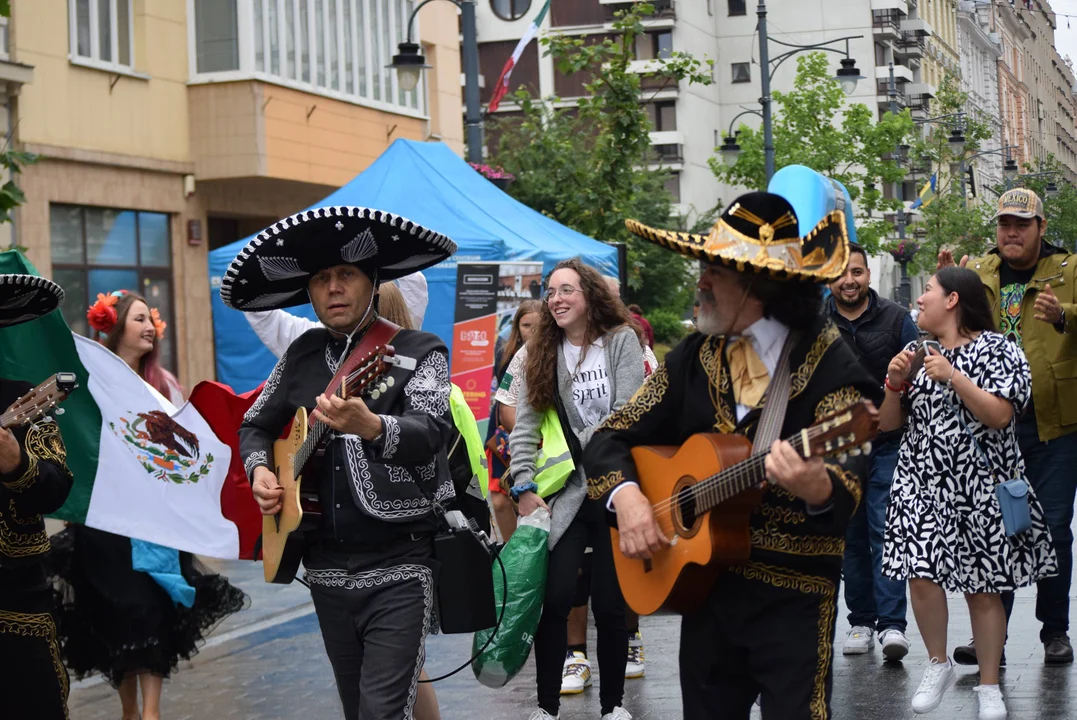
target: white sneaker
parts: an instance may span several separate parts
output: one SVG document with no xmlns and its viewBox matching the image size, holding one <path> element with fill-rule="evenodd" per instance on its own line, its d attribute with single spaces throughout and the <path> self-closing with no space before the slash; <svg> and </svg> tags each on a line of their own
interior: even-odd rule
<svg viewBox="0 0 1077 720">
<path fill-rule="evenodd" d="M 908 653 L 910 644 L 904 633 L 900 629 L 892 628 L 883 631 L 879 635 L 879 639 L 884 657 L 888 661 L 894 662 L 902 660 Z"/>
<path fill-rule="evenodd" d="M 853 626 L 847 633 L 845 642 L 843 648 L 843 655 L 857 655 L 867 653 L 873 649 L 874 643 L 874 630 L 865 626 Z"/>
<path fill-rule="evenodd" d="M 602 720 L 632 720 L 630 713 L 621 706 L 616 706 L 613 711 L 602 716 Z"/>
<path fill-rule="evenodd" d="M 558 720 L 559 716 L 552 716 L 543 709 L 539 708 L 530 715 L 528 720 Z"/>
<path fill-rule="evenodd" d="M 953 666 L 948 657 L 945 662 L 941 662 L 936 659 L 932 659 L 918 688 L 912 699 L 911 707 L 915 713 L 927 713 L 938 707 L 946 691 L 955 684 L 957 677 Z"/>
<path fill-rule="evenodd" d="M 645 674 L 645 661 L 643 645 L 641 634 L 638 631 L 629 637 L 628 654 L 625 675 L 626 679 L 642 678 Z"/>
<path fill-rule="evenodd" d="M 563 668 L 563 676 L 560 694 L 565 695 L 579 694 L 592 685 L 591 663 L 583 652 L 577 651 L 570 651 L 566 657 Z"/>
<path fill-rule="evenodd" d="M 1002 720 L 1007 717 L 1007 711 L 1002 693 L 998 686 L 979 686 L 973 687 L 978 696 L 979 706 L 979 716 L 980 720 Z"/>
</svg>

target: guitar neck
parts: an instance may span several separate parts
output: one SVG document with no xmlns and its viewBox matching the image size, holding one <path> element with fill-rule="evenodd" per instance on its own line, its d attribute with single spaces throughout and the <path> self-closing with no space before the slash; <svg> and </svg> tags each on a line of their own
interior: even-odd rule
<svg viewBox="0 0 1077 720">
<path fill-rule="evenodd" d="M 310 429 L 304 442 L 296 453 L 294 463 L 294 475 L 300 475 L 308 462 L 318 449 L 330 430 L 329 426 L 319 421 L 315 421 Z M 356 378 L 353 374 L 344 378 L 340 386 L 333 394 L 338 397 L 344 398 L 354 396 L 356 389 Z"/>
<path fill-rule="evenodd" d="M 716 474 L 702 480 L 691 487 L 694 497 L 697 514 L 706 513 L 721 503 L 749 489 L 757 487 L 766 480 L 765 459 L 770 454 L 768 450 L 720 471 Z M 798 434 L 786 440 L 798 453 L 802 453 L 804 447 L 802 434 Z"/>
</svg>

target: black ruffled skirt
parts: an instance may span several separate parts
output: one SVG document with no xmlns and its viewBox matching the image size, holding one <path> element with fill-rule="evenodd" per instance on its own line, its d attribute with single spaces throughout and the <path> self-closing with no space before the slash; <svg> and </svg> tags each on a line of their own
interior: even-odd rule
<svg viewBox="0 0 1077 720">
<path fill-rule="evenodd" d="M 57 595 L 58 630 L 64 661 L 71 673 L 80 678 L 98 672 L 116 687 L 128 673 L 148 673 L 167 678 L 180 661 L 194 657 L 207 634 L 227 616 L 249 606 L 249 598 L 220 575 L 212 574 L 189 553 L 180 553 L 181 572 L 196 592 L 192 608 L 177 606 L 149 574 L 133 570 L 131 539 L 83 526 L 71 526 L 52 538 L 49 569 Z"/>
</svg>

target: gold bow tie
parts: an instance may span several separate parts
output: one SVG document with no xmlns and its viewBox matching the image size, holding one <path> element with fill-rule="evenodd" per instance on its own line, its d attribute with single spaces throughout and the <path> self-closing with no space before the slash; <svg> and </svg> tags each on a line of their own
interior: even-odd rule
<svg viewBox="0 0 1077 720">
<path fill-rule="evenodd" d="M 759 405 L 769 383 L 769 372 L 747 337 L 741 337 L 728 346 L 727 354 L 734 396 L 738 404 L 753 408 Z"/>
</svg>

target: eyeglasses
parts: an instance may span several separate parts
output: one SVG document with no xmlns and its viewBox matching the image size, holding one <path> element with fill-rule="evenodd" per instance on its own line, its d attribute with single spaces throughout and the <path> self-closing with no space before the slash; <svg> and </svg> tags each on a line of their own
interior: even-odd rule
<svg viewBox="0 0 1077 720">
<path fill-rule="evenodd" d="M 547 303 L 551 302 L 558 296 L 568 299 L 574 294 L 582 291 L 569 285 L 564 285 L 558 288 L 549 288 L 545 294 L 544 298 Z"/>
</svg>

